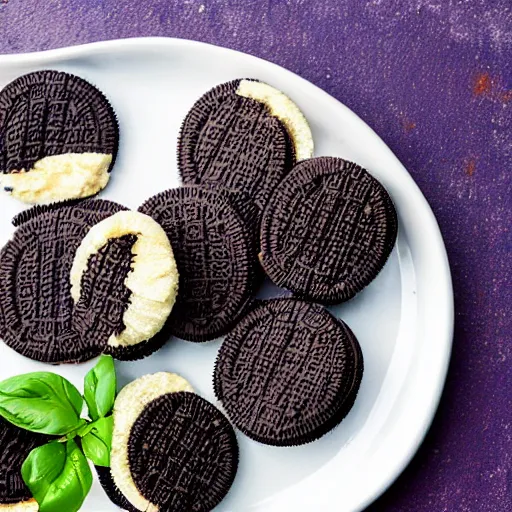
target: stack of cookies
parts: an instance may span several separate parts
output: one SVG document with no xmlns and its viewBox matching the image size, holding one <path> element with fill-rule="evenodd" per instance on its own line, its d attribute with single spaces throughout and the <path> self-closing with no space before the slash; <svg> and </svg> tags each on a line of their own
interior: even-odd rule
<svg viewBox="0 0 512 512">
<path fill-rule="evenodd" d="M 0 254 L 0 337 L 19 354 L 47 363 L 79 363 L 105 353 L 122 360 L 137 360 L 156 351 L 173 336 L 199 343 L 224 337 L 213 373 L 215 394 L 235 427 L 255 441 L 276 446 L 294 446 L 314 441 L 339 424 L 354 405 L 363 374 L 363 354 L 353 331 L 324 307 L 350 300 L 375 278 L 388 259 L 397 237 L 397 214 L 385 188 L 361 166 L 335 157 L 313 157 L 313 135 L 301 110 L 285 94 L 258 80 L 239 79 L 217 86 L 197 100 L 184 120 L 178 142 L 178 167 L 184 186 L 157 193 L 133 212 L 114 202 L 89 198 L 106 186 L 117 153 L 118 131 L 116 118 L 106 98 L 94 87 L 78 77 L 46 70 L 20 78 L 0 92 L 0 182 L 5 192 L 25 202 L 38 204 L 12 220 L 17 229 Z M 233 429 L 221 412 L 195 394 L 182 378 L 168 374 L 156 374 L 130 384 L 117 398 L 111 469 L 98 471 L 111 500 L 129 511 L 211 510 L 224 496 L 233 482 L 239 457 Z M 288 293 L 282 297 L 264 301 L 255 298 L 266 276 Z"/>
</svg>

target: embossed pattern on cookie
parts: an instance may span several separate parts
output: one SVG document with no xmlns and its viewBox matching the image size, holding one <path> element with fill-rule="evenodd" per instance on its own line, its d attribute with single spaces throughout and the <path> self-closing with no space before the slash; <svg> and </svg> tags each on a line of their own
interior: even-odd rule
<svg viewBox="0 0 512 512">
<path fill-rule="evenodd" d="M 264 213 L 261 229 L 261 262 L 267 274 L 276 284 L 292 291 L 299 296 L 326 304 L 340 303 L 351 298 L 371 282 L 381 270 L 392 251 L 397 235 L 397 217 L 392 201 L 383 186 L 364 169 L 353 163 L 335 157 L 319 157 L 298 163 L 276 190 Z"/>
<path fill-rule="evenodd" d="M 42 445 L 48 441 L 48 436 L 32 433 L 21 429 L 9 423 L 0 416 L 0 510 L 5 507 L 9 510 L 9 505 L 14 510 L 22 512 L 37 512 L 38 507 L 29 490 L 23 481 L 21 474 L 21 468 L 23 463 L 30 452 L 35 448 Z"/>
<path fill-rule="evenodd" d="M 151 402 L 144 410 L 135 423 L 131 431 L 129 443 L 129 464 L 135 483 L 142 494 L 162 512 L 206 512 L 211 510 L 222 500 L 229 490 L 234 480 L 238 465 L 238 447 L 233 429 L 222 413 L 206 400 L 193 393 L 179 392 L 165 395 Z"/>
<path fill-rule="evenodd" d="M 215 393 L 235 426 L 254 440 L 267 444 L 279 446 L 300 445 L 317 439 L 337 425 L 351 409 L 357 394 L 363 373 L 363 360 L 360 346 L 348 326 L 333 316 L 321 306 L 293 298 L 260 301 L 226 338 L 218 354 L 214 376 Z"/>
</svg>

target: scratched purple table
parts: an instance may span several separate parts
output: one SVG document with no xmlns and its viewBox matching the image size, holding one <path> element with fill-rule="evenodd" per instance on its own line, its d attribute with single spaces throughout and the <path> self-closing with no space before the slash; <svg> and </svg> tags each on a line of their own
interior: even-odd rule
<svg viewBox="0 0 512 512">
<path fill-rule="evenodd" d="M 414 461 L 387 494 L 371 507 L 370 511 L 431 512 L 450 511 L 501 512 L 512 510 L 512 395 L 511 344 L 512 276 L 512 6 L 510 0 L 245 0 L 0 0 L 0 53 L 27 52 L 114 38 L 156 35 L 195 39 L 237 49 L 269 59 L 307 78 L 346 104 L 373 127 L 409 169 L 433 208 L 443 232 L 452 268 L 456 302 L 456 324 L 453 357 L 443 398 L 432 429 Z"/>
</svg>

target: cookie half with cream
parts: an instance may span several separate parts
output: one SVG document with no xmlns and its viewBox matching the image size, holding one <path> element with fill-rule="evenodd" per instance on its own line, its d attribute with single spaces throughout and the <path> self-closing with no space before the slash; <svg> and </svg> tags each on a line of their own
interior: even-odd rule
<svg viewBox="0 0 512 512">
<path fill-rule="evenodd" d="M 71 295 L 75 304 L 75 321 L 78 322 L 78 313 L 84 313 L 81 318 L 86 324 L 90 301 L 101 295 L 102 291 L 97 289 L 98 277 L 107 284 L 122 278 L 122 281 L 105 296 L 105 300 L 116 298 L 115 317 L 118 322 L 111 331 L 106 343 L 105 352 L 119 359 L 135 359 L 152 351 L 154 341 L 161 347 L 161 341 L 165 341 L 165 333 L 161 333 L 176 301 L 178 291 L 179 275 L 170 241 L 162 227 L 149 216 L 133 211 L 120 211 L 93 226 L 84 237 L 76 251 L 70 273 Z M 105 315 L 111 317 L 111 311 L 105 310 Z"/>
<path fill-rule="evenodd" d="M 44 70 L 23 75 L 6 86 L 0 93 L 0 189 L 25 203 L 42 204 L 64 200 L 91 197 L 107 186 L 118 149 L 119 133 L 117 120 L 113 108 L 103 93 L 87 81 L 77 76 L 58 71 Z"/>
<path fill-rule="evenodd" d="M 117 397 L 114 409 L 114 427 L 110 468 L 97 468 L 101 482 L 111 500 L 123 509 L 133 512 L 206 512 L 212 510 L 225 496 L 233 483 L 238 465 L 238 448 L 234 431 L 226 418 L 210 403 L 194 393 L 189 383 L 178 375 L 162 372 L 140 378 L 126 386 Z"/>
<path fill-rule="evenodd" d="M 282 92 L 265 83 L 250 79 L 238 79 L 217 86 L 202 96 L 193 106 L 184 120 L 179 137 L 178 156 L 179 171 L 185 184 L 220 186 L 248 194 L 261 212 L 267 203 L 271 193 L 296 162 L 311 157 L 313 153 L 313 140 L 310 128 L 304 116 L 296 104 Z"/>
</svg>

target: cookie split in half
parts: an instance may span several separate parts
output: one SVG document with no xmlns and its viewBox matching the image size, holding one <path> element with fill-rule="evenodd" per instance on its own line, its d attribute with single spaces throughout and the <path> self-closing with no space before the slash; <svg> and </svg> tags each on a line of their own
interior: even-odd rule
<svg viewBox="0 0 512 512">
<path fill-rule="evenodd" d="M 131 383 L 122 390 L 116 400 L 114 411 L 114 430 L 110 469 L 98 468 L 101 482 L 112 501 L 122 508 L 134 512 L 206 512 L 212 510 L 225 496 L 233 483 L 238 465 L 238 448 L 234 431 L 224 416 L 212 404 L 193 393 L 189 384 L 178 375 L 167 373 L 159 373 L 152 375 L 147 375 Z"/>
<path fill-rule="evenodd" d="M 390 197 L 384 187 L 364 169 L 354 163 L 332 157 L 321 157 L 305 160 L 297 164 L 276 189 L 264 213 L 261 228 L 261 262 L 266 273 L 274 283 L 293 292 L 300 297 L 326 304 L 333 304 L 349 300 L 371 282 L 384 266 L 394 246 L 397 234 L 397 215 Z"/>
<path fill-rule="evenodd" d="M 0 91 L 0 189 L 26 203 L 38 204 L 94 196 L 107 185 L 118 148 L 119 132 L 116 116 L 109 102 L 101 91 L 80 77 L 57 71 L 45 70 L 27 74 L 16 79 Z"/>
<path fill-rule="evenodd" d="M 346 324 L 337 319 L 321 306 L 293 298 L 261 301 L 249 312 L 226 338 L 219 351 L 214 374 L 214 385 L 215 393 L 233 424 L 249 437 L 262 443 L 278 446 L 290 446 L 303 444 L 318 439 L 341 422 L 353 406 L 362 379 L 363 367 L 362 352 L 355 336 Z"/>
<path fill-rule="evenodd" d="M 304 116 L 297 106 L 283 93 L 265 83 L 248 79 L 239 79 L 215 87 L 196 102 L 184 120 L 179 138 L 178 153 L 179 171 L 185 184 L 218 185 L 248 194 L 261 212 L 264 208 L 274 188 L 290 170 L 295 162 L 313 156 L 313 141 L 310 129 Z"/>
</svg>

